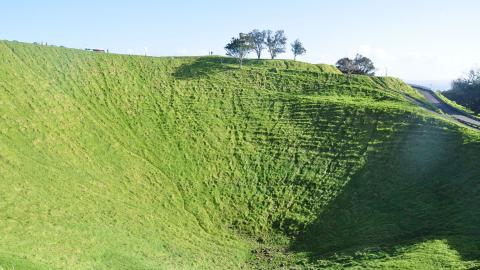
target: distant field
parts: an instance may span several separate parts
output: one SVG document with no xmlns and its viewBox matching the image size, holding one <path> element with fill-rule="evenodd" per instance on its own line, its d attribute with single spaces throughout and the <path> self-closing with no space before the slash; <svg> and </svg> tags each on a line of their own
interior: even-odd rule
<svg viewBox="0 0 480 270">
<path fill-rule="evenodd" d="M 405 95 L 422 100 L 421 95 L 398 79 L 360 76 L 345 77 L 335 67 L 282 60 L 268 61 L 248 60 L 241 71 L 233 59 L 220 57 L 146 57 L 105 54 L 11 42 L 0 42 L 0 269 L 358 269 L 477 269 L 480 265 L 480 133 L 443 120 L 407 100 Z"/>
</svg>

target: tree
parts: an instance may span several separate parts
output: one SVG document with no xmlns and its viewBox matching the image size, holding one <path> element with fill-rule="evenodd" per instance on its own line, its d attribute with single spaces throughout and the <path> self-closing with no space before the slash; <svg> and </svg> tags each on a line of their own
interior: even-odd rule
<svg viewBox="0 0 480 270">
<path fill-rule="evenodd" d="M 464 76 L 453 81 L 452 82 L 452 87 L 451 91 L 455 92 L 469 92 L 473 91 L 478 92 L 480 88 L 480 69 L 471 69 L 471 70 L 464 75 Z"/>
<path fill-rule="evenodd" d="M 480 84 L 480 68 L 476 68 L 478 69 L 472 69 L 463 77 L 465 78 L 460 78 L 454 81 L 455 82 L 461 82 L 468 85 Z"/>
<path fill-rule="evenodd" d="M 353 60 L 348 58 L 343 58 L 337 61 L 336 66 L 338 69 L 344 73 L 349 75 L 354 74 L 367 75 L 371 76 L 375 75 L 375 69 L 376 69 L 372 61 L 368 58 L 359 54 L 357 54 L 355 58 Z"/>
<path fill-rule="evenodd" d="M 336 66 L 341 72 L 346 74 L 350 76 L 354 71 L 354 61 L 346 57 L 337 61 Z"/>
<path fill-rule="evenodd" d="M 243 64 L 243 60 L 254 48 L 254 46 L 251 40 L 251 38 L 248 34 L 240 33 L 238 38 L 233 37 L 230 42 L 225 47 L 226 52 L 227 50 L 227 55 L 237 58 L 239 62 L 240 67 L 241 69 Z"/>
<path fill-rule="evenodd" d="M 279 30 L 274 33 L 270 30 L 269 30 L 265 33 L 267 34 L 266 39 L 265 45 L 266 45 L 271 57 L 271 59 L 275 59 L 278 54 L 283 53 L 287 50 L 286 49 L 287 38 L 286 38 L 283 30 Z"/>
<path fill-rule="evenodd" d="M 303 45 L 299 39 L 297 39 L 291 44 L 293 55 L 294 53 L 294 60 L 296 60 L 296 57 L 302 55 L 304 55 L 306 52 L 306 50 Z"/>
<path fill-rule="evenodd" d="M 466 107 L 470 109 L 477 114 L 480 114 L 480 68 L 473 68 L 463 76 L 453 81 L 451 85 L 451 90 L 442 92 L 443 95 L 461 105 Z"/>
<path fill-rule="evenodd" d="M 355 70 L 356 74 L 368 75 L 371 76 L 375 75 L 375 67 L 372 60 L 366 57 L 359 54 L 357 54 L 354 60 L 354 62 Z"/>
<path fill-rule="evenodd" d="M 260 31 L 256 29 L 249 33 L 249 35 L 254 46 L 254 50 L 256 54 L 258 59 L 262 58 L 261 57 L 262 52 L 265 48 L 265 41 L 267 36 L 267 32 L 265 31 Z"/>
</svg>

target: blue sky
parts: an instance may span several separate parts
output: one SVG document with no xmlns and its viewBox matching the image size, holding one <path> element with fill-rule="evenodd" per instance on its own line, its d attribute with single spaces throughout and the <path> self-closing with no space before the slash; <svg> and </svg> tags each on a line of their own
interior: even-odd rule
<svg viewBox="0 0 480 270">
<path fill-rule="evenodd" d="M 142 54 L 146 51 L 150 55 L 203 55 L 213 50 L 215 54 L 224 54 L 223 46 L 238 32 L 245 32 L 254 29 L 284 29 L 290 41 L 300 37 L 307 49 L 307 54 L 299 60 L 317 63 L 335 63 L 340 57 L 353 56 L 357 51 L 372 58 L 378 68 L 377 74 L 384 74 L 388 69 L 388 74 L 410 81 L 447 81 L 459 76 L 471 67 L 480 64 L 480 1 L 474 0 L 406 0 L 318 1 L 298 0 L 294 1 L 268 0 L 259 1 L 249 0 L 239 2 L 207 0 L 203 1 L 149 1 L 145 0 L 127 1 L 98 1 L 88 0 L 78 1 L 17 0 L 0 3 L 0 39 L 15 40 L 30 42 L 34 41 L 77 48 L 107 48 L 113 52 L 121 53 Z M 290 58 L 291 54 L 283 54 L 281 58 Z"/>
</svg>

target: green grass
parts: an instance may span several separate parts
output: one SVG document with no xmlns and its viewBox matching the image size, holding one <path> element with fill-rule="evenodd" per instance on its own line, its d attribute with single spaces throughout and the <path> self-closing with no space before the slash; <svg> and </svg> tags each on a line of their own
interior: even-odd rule
<svg viewBox="0 0 480 270">
<path fill-rule="evenodd" d="M 77 50 L 0 41 L 0 267 L 8 269 L 283 269 L 295 268 L 455 269 L 480 266 L 479 166 L 480 138 L 476 132 L 445 121 L 409 102 L 404 95 L 421 99 L 421 95 L 397 79 L 361 76 L 345 77 L 333 67 L 282 60 L 272 61 L 248 60 L 241 71 L 233 59 L 218 57 L 158 58 L 91 53 Z"/>
<path fill-rule="evenodd" d="M 453 89 L 446 91 L 442 92 L 442 96 L 450 102 L 452 106 L 457 107 L 462 110 L 473 111 L 478 117 L 480 114 L 480 88 L 478 83 L 470 84 L 465 84 L 466 83 Z"/>
<path fill-rule="evenodd" d="M 469 114 L 478 118 L 479 116 L 474 111 L 463 106 L 448 98 L 442 94 L 443 93 L 439 91 L 435 93 L 441 100 L 453 107 L 465 113 Z"/>
</svg>

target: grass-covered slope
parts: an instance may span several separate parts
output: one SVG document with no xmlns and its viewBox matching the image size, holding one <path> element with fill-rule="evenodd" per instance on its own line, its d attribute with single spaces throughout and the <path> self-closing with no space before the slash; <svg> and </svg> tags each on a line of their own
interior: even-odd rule
<svg viewBox="0 0 480 270">
<path fill-rule="evenodd" d="M 241 71 L 231 59 L 218 57 L 196 58 L 153 58 L 90 53 L 76 50 L 0 42 L 0 267 L 10 269 L 216 269 L 300 267 L 406 269 L 460 269 L 479 265 L 480 214 L 479 185 L 480 168 L 476 159 L 480 153 L 480 138 L 476 133 L 443 121 L 407 101 L 405 95 L 422 98 L 412 89 L 394 78 L 345 77 L 332 67 L 287 61 L 249 61 Z"/>
<path fill-rule="evenodd" d="M 465 108 L 470 111 L 474 111 L 474 114 L 480 115 L 480 69 L 471 69 L 464 77 L 454 80 L 451 85 L 451 89 L 442 93 L 447 99 L 457 107 L 461 107 L 461 111 Z"/>
<path fill-rule="evenodd" d="M 453 106 L 463 111 L 466 111 L 467 113 L 479 116 L 480 114 L 480 84 L 475 84 L 470 86 L 466 89 L 454 89 L 440 93 L 440 95 L 444 101 Z"/>
</svg>

